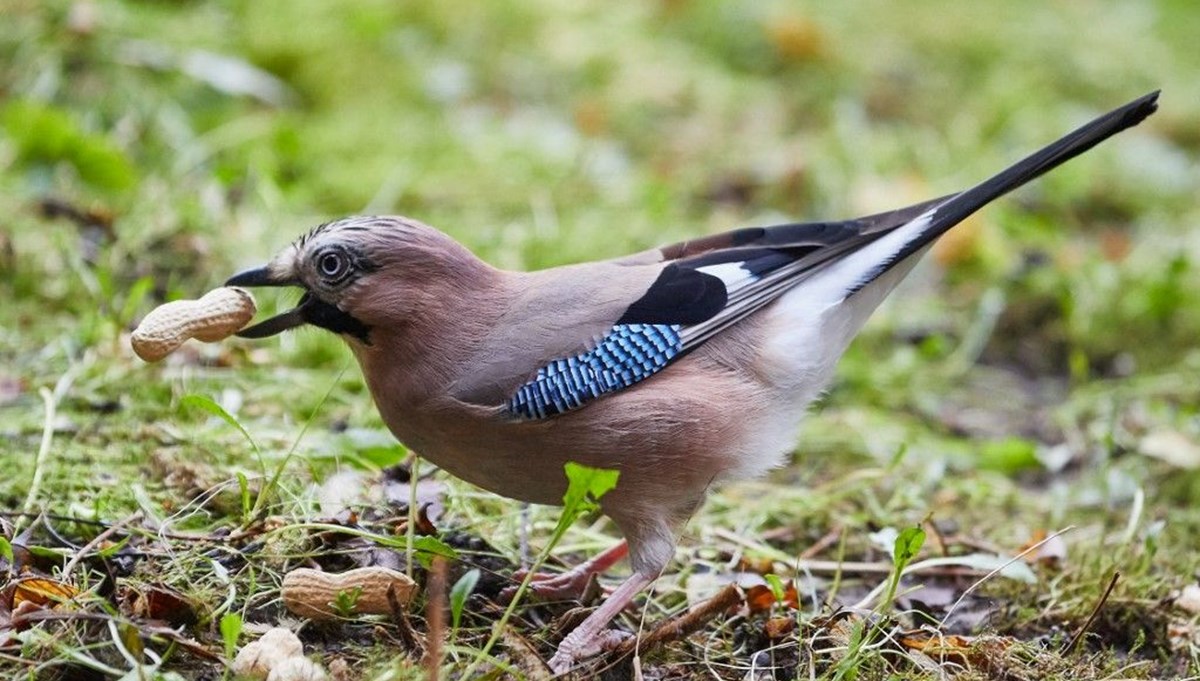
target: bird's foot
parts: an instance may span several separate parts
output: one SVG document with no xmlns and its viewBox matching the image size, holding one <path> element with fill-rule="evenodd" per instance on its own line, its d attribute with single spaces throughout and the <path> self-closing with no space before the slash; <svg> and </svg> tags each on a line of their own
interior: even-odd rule
<svg viewBox="0 0 1200 681">
<path fill-rule="evenodd" d="M 553 657 L 549 660 L 548 665 L 553 673 L 557 675 L 566 673 L 578 662 L 589 657 L 615 649 L 622 642 L 634 635 L 630 633 L 611 629 L 606 629 L 589 638 L 573 636 L 578 630 L 567 636 L 560 644 Z"/>
<path fill-rule="evenodd" d="M 609 569 L 628 554 L 628 543 L 623 540 L 589 560 L 562 574 L 552 574 L 537 573 L 532 576 L 529 588 L 540 600 L 590 600 L 590 596 L 597 595 L 598 585 L 594 577 Z M 518 587 L 509 587 L 501 592 L 501 599 L 508 601 L 515 596 Z M 521 583 L 529 572 L 520 569 L 514 575 L 514 581 Z"/>
<path fill-rule="evenodd" d="M 528 590 L 538 599 L 544 601 L 557 601 L 576 600 L 584 602 L 599 594 L 601 589 L 597 581 L 597 572 L 581 567 L 562 573 L 535 573 L 530 579 Z M 504 589 L 499 596 L 505 601 L 511 600 L 516 594 L 518 586 L 511 586 Z M 525 579 L 528 572 L 523 569 L 514 573 L 513 578 L 518 584 Z"/>
</svg>

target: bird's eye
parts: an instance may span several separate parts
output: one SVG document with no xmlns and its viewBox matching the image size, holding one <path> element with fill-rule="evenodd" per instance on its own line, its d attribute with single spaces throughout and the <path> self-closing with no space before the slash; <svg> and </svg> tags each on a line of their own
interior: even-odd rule
<svg viewBox="0 0 1200 681">
<path fill-rule="evenodd" d="M 335 251 L 331 251 L 320 256 L 318 263 L 318 267 L 322 276 L 328 279 L 337 279 L 346 273 L 349 265 L 348 260 L 344 254 Z"/>
</svg>

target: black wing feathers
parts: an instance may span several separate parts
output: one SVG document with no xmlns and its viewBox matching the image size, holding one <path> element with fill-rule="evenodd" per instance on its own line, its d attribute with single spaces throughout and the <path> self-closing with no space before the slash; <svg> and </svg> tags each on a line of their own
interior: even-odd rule
<svg viewBox="0 0 1200 681">
<path fill-rule="evenodd" d="M 616 324 L 695 324 L 710 318 L 724 308 L 727 300 L 727 290 L 721 279 L 693 268 L 685 267 L 673 263 L 667 265 L 645 294 L 630 306 Z"/>
<path fill-rule="evenodd" d="M 906 223 L 940 202 L 943 198 L 880 214 L 841 222 L 792 223 L 772 226 L 746 228 L 668 246 L 661 249 L 665 260 L 672 260 L 644 295 L 632 304 L 617 324 L 696 324 L 711 319 L 726 308 L 732 282 L 701 270 L 720 265 L 738 266 L 742 283 L 751 283 L 824 249 L 831 255 L 872 239 Z"/>
</svg>

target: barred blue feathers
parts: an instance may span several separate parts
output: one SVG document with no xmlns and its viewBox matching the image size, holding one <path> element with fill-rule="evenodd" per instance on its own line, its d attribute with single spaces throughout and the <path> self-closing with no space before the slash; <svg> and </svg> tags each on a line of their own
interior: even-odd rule
<svg viewBox="0 0 1200 681">
<path fill-rule="evenodd" d="M 521 386 L 508 402 L 508 411 L 515 416 L 530 419 L 542 419 L 574 409 L 599 396 L 628 387 L 663 369 L 683 348 L 679 324 L 618 324 L 592 349 L 569 358 L 556 360 L 538 370 L 535 378 Z"/>
</svg>

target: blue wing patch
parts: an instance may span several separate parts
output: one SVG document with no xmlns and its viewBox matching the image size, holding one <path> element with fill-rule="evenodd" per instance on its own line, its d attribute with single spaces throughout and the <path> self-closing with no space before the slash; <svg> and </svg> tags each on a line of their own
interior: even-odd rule
<svg viewBox="0 0 1200 681">
<path fill-rule="evenodd" d="M 537 371 L 535 378 L 521 386 L 508 401 L 508 410 L 513 415 L 529 419 L 545 418 L 577 408 L 597 397 L 632 385 L 663 369 L 683 348 L 679 324 L 618 324 L 598 342 L 595 348 L 569 358 L 555 360 Z"/>
</svg>

